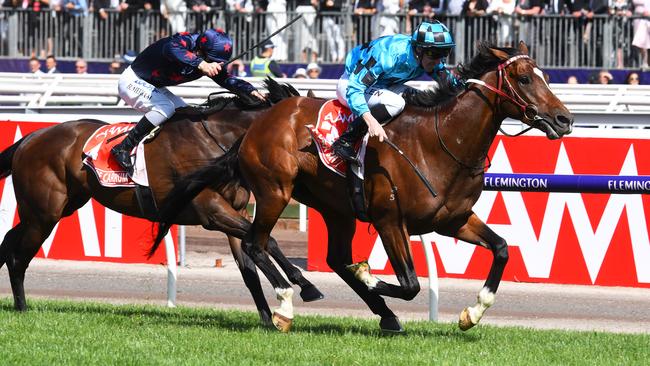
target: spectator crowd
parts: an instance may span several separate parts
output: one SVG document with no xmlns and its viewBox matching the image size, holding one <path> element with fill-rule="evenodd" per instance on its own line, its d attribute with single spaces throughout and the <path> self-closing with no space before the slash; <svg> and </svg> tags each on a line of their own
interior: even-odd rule
<svg viewBox="0 0 650 366">
<path fill-rule="evenodd" d="M 302 18 L 288 30 L 275 35 L 272 40 L 273 62 L 323 62 L 342 63 L 348 50 L 357 44 L 362 44 L 380 36 L 411 32 L 413 25 L 426 18 L 436 18 L 448 24 L 456 34 L 469 38 L 467 44 L 472 45 L 475 40 L 488 38 L 497 40 L 500 45 L 513 46 L 520 38 L 528 43 L 536 58 L 543 53 L 546 57 L 563 62 L 569 58 L 577 58 L 578 66 L 593 62 L 589 66 L 618 68 L 631 67 L 649 68 L 647 51 L 650 47 L 650 0 L 281 0 L 3 0 L 4 9 L 22 9 L 29 14 L 25 19 L 27 25 L 19 32 L 24 43 L 17 46 L 26 57 L 52 55 L 79 58 L 83 53 L 81 40 L 84 36 L 82 24 L 78 19 L 87 16 L 95 16 L 93 36 L 106 40 L 118 37 L 131 37 L 127 45 L 132 49 L 140 49 L 147 44 L 137 32 L 120 32 L 100 24 L 111 20 L 114 28 L 137 19 L 139 26 L 155 24 L 143 23 L 143 12 L 159 20 L 151 30 L 155 39 L 180 31 L 221 27 L 228 30 L 241 48 L 255 44 L 260 37 L 275 32 L 298 14 Z M 61 18 L 61 26 L 69 35 L 64 54 L 54 44 L 55 33 L 36 18 L 45 13 Z M 101 41 L 104 54 L 123 54 L 128 49 L 116 41 Z M 49 36 L 39 50 L 32 48 L 32 41 L 44 33 Z M 611 55 L 602 55 L 605 44 L 613 44 Z M 0 16 L 0 31 L 5 35 L 8 27 Z M 237 73 L 246 73 L 243 64 L 235 64 Z M 564 22 L 540 22 L 541 18 L 560 19 Z M 567 38 L 567 31 L 574 35 L 573 39 Z M 542 48 L 555 45 L 551 51 Z"/>
</svg>

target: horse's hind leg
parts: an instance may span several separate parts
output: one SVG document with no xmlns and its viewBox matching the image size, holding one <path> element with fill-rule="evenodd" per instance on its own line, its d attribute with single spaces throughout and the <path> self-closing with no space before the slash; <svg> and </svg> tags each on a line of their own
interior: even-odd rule
<svg viewBox="0 0 650 366">
<path fill-rule="evenodd" d="M 270 237 L 267 247 L 267 252 L 271 255 L 281 268 L 291 282 L 296 285 L 300 286 L 301 290 L 300 297 L 306 302 L 316 301 L 324 298 L 324 295 L 309 281 L 305 278 L 299 268 L 292 264 L 281 251 L 276 241 L 273 237 Z"/>
<path fill-rule="evenodd" d="M 16 310 L 23 311 L 27 309 L 24 287 L 25 272 L 31 261 L 38 251 L 42 243 L 49 235 L 55 224 L 33 224 L 22 222 L 8 232 L 2 244 L 3 248 L 7 244 L 6 259 L 14 300 L 14 305 Z"/>
<path fill-rule="evenodd" d="M 493 255 L 493 261 L 487 278 L 484 286 L 479 293 L 476 305 L 464 309 L 460 316 L 459 323 L 459 327 L 463 330 L 469 329 L 478 323 L 483 315 L 486 309 L 494 303 L 495 295 L 501 280 L 504 269 L 509 257 L 506 241 L 494 232 L 482 221 L 473 212 L 465 224 L 455 233 L 449 235 L 464 241 L 485 247 L 491 250 Z"/>
<path fill-rule="evenodd" d="M 352 264 L 352 241 L 355 231 L 355 220 L 343 219 L 339 213 L 328 214 L 321 212 L 326 222 L 328 233 L 328 243 L 327 262 L 330 268 L 338 274 L 361 298 L 373 312 L 381 317 L 380 326 L 383 332 L 396 333 L 403 332 L 403 328 L 395 314 L 388 307 L 382 297 L 375 293 L 371 292 L 366 284 L 358 280 L 353 273 L 349 270 L 347 265 Z"/>
</svg>

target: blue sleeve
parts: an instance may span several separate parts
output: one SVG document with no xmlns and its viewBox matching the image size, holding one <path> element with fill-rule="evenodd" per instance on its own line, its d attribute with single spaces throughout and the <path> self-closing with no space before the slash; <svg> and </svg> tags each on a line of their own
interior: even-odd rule
<svg viewBox="0 0 650 366">
<path fill-rule="evenodd" d="M 197 68 L 200 63 L 204 60 L 191 50 L 192 40 L 189 35 L 183 35 L 179 33 L 172 36 L 169 40 L 163 47 L 163 56 L 169 60 L 174 61 Z"/>
<path fill-rule="evenodd" d="M 346 99 L 350 108 L 355 115 L 359 116 L 369 111 L 369 109 L 364 94 L 368 87 L 374 85 L 379 77 L 389 72 L 394 67 L 394 61 L 391 55 L 390 55 L 379 47 L 375 48 L 370 48 L 368 53 L 362 56 L 356 66 L 354 66 L 353 72 L 349 76 L 349 81 L 346 93 Z"/>
</svg>

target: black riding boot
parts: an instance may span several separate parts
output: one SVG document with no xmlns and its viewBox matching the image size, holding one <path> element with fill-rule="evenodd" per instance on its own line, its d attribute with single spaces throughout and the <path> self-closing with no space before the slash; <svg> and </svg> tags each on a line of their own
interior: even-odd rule
<svg viewBox="0 0 650 366">
<path fill-rule="evenodd" d="M 346 130 L 332 145 L 332 149 L 335 154 L 347 161 L 360 165 L 360 162 L 356 155 L 355 149 L 354 149 L 356 142 L 364 136 L 368 130 L 367 125 L 361 116 L 359 116 L 348 125 Z"/>
<path fill-rule="evenodd" d="M 134 167 L 131 161 L 131 152 L 136 145 L 156 127 L 145 117 L 143 117 L 132 130 L 129 131 L 127 137 L 120 143 L 111 149 L 111 153 L 117 161 L 127 172 L 129 176 L 132 176 Z"/>
</svg>

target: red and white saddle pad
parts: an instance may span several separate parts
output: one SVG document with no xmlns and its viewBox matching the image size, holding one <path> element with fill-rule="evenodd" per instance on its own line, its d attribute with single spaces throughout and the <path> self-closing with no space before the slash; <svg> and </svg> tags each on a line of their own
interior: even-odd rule
<svg viewBox="0 0 650 366">
<path fill-rule="evenodd" d="M 331 146 L 347 128 L 348 124 L 353 121 L 355 117 L 348 107 L 344 106 L 338 100 L 334 99 L 328 101 L 322 105 L 317 118 L 316 125 L 305 125 L 309 130 L 318 150 L 320 159 L 326 167 L 333 171 L 341 176 L 345 177 L 347 165 L 345 161 L 333 153 Z M 354 146 L 358 156 L 362 162 L 368 139 L 368 134 Z M 363 166 L 354 172 L 363 179 Z"/>
<path fill-rule="evenodd" d="M 142 142 L 136 147 L 135 161 L 135 168 L 133 177 L 129 177 L 127 173 L 118 163 L 110 153 L 111 148 L 121 142 L 135 125 L 134 123 L 118 123 L 103 126 L 96 130 L 85 143 L 83 150 L 83 163 L 91 169 L 95 174 L 100 184 L 106 187 L 134 187 L 138 184 L 144 186 L 148 186 L 148 181 L 144 156 L 144 148 Z"/>
</svg>

